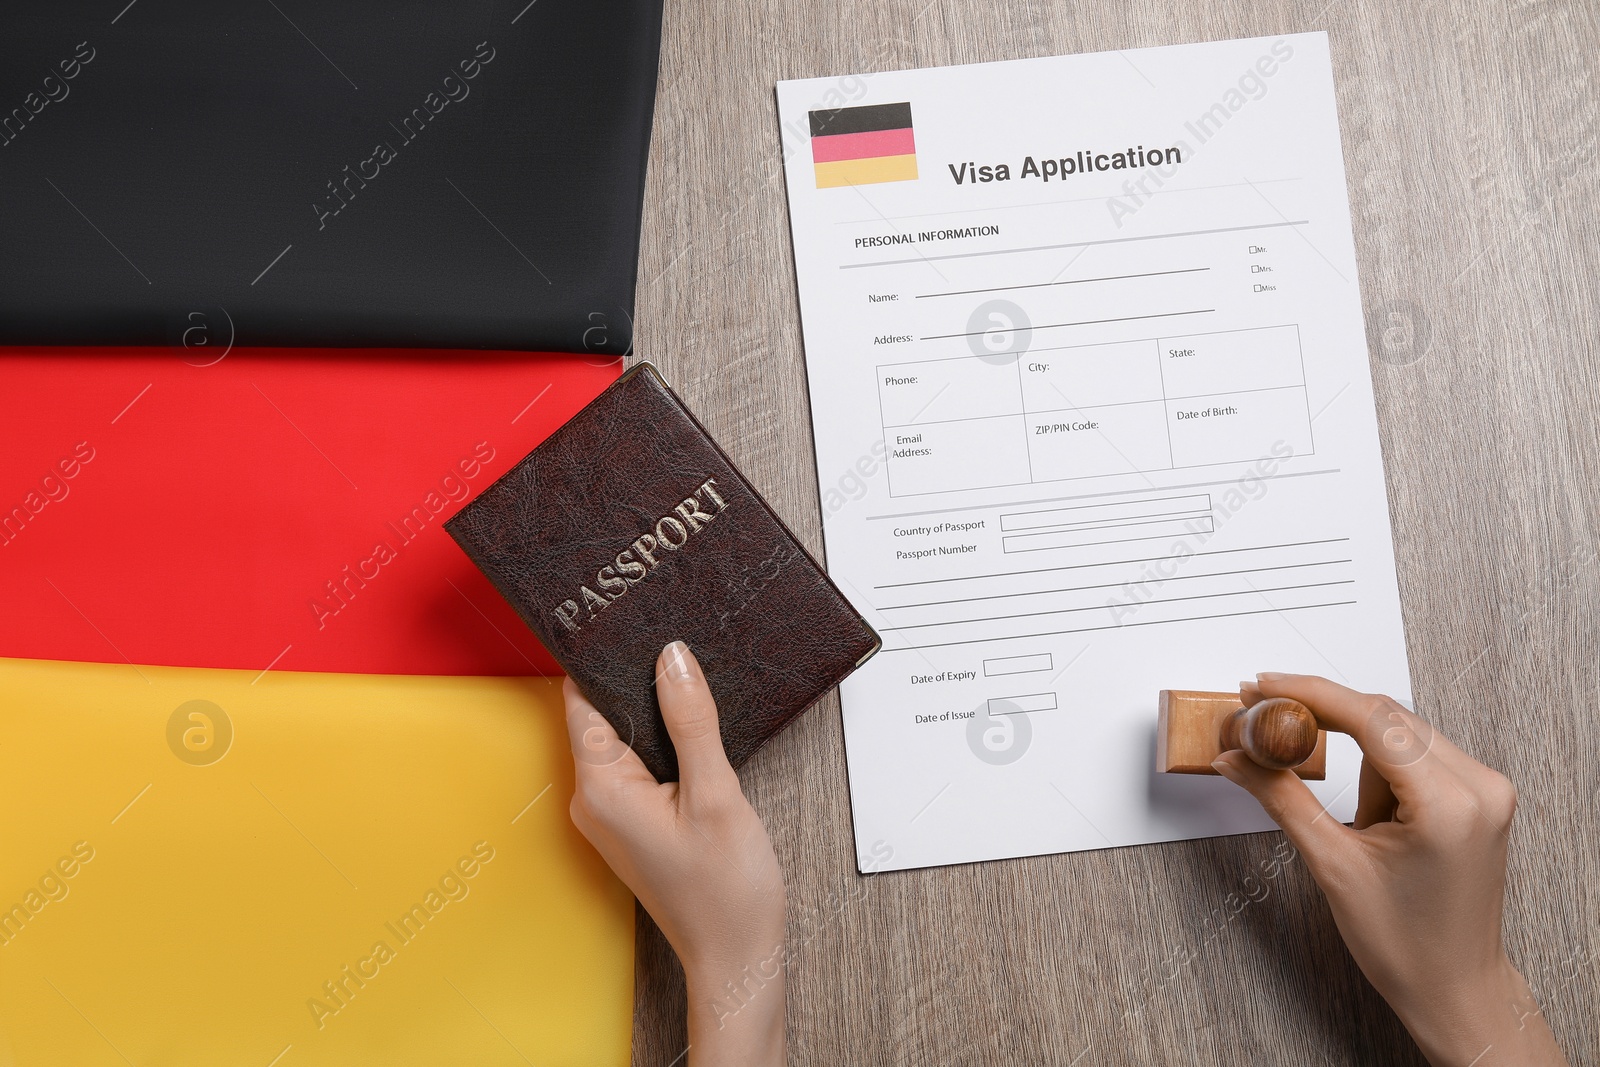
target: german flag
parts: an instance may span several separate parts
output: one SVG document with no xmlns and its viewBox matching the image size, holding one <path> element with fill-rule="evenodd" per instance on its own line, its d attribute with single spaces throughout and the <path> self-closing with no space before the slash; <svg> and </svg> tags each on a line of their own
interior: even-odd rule
<svg viewBox="0 0 1600 1067">
<path fill-rule="evenodd" d="M 811 144 L 818 188 L 849 186 L 917 179 L 917 168 L 910 102 L 895 103 L 813 111 L 809 112 Z"/>
</svg>

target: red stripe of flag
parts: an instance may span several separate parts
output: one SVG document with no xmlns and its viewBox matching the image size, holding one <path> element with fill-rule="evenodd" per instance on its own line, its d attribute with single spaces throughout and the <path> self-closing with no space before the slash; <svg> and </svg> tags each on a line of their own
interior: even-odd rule
<svg viewBox="0 0 1600 1067">
<path fill-rule="evenodd" d="M 906 128 L 814 137 L 811 142 L 814 162 L 818 163 L 911 154 L 915 152 L 913 128 Z"/>
</svg>

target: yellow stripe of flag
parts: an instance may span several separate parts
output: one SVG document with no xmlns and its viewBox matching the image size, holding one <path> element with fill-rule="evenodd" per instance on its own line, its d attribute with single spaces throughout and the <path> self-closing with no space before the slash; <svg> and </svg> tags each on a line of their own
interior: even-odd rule
<svg viewBox="0 0 1600 1067">
<path fill-rule="evenodd" d="M 917 179 L 916 154 L 899 155 L 815 163 L 816 187 L 823 188 L 869 184 Z"/>
<path fill-rule="evenodd" d="M 633 1016 L 634 902 L 569 821 L 574 774 L 558 679 L 353 675 L 0 659 L 0 811 L 27 815 L 7 820 L 0 874 L 0 1063 L 105 1063 L 104 1046 L 61 996 L 84 1003 L 129 1061 L 192 1065 L 266 1061 L 292 1041 L 279 1067 L 335 1067 L 364 1061 L 399 1067 L 488 1061 L 495 1042 L 470 1004 L 479 1004 L 530 1062 L 626 1064 Z"/>
</svg>

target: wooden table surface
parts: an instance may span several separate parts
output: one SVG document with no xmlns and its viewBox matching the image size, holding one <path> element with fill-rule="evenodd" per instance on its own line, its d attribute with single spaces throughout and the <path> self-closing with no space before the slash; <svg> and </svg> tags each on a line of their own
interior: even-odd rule
<svg viewBox="0 0 1600 1067">
<path fill-rule="evenodd" d="M 1329 31 L 1417 709 L 1478 758 L 1510 775 L 1522 792 L 1512 839 L 1506 924 L 1509 947 L 1575 1064 L 1600 1060 L 1600 494 L 1600 298 L 1597 294 L 1600 26 L 1592 0 L 1378 2 L 1374 0 L 1059 4 L 1035 0 L 668 0 L 639 279 L 637 353 L 655 361 L 734 459 L 817 555 L 822 556 L 819 500 L 773 86 L 785 79 L 1321 30 Z M 1355 969 L 1302 862 L 1292 862 L 1230 923 L 1225 903 L 1284 841 L 1275 833 L 859 877 L 855 870 L 839 703 L 831 695 L 761 753 L 740 775 L 786 870 L 790 896 L 789 1041 L 794 1065 L 1399 1064 L 1422 1062 L 1391 1012 Z M 685 1047 L 683 974 L 659 933 L 640 912 L 634 1062 L 650 1067 L 679 1063 Z"/>
</svg>

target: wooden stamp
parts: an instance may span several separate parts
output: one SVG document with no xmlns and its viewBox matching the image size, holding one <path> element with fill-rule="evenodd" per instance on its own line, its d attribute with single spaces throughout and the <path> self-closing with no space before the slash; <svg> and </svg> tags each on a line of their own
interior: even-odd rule
<svg viewBox="0 0 1600 1067">
<path fill-rule="evenodd" d="M 1159 715 L 1157 735 L 1157 771 L 1172 773 L 1216 775 L 1211 763 L 1226 750 L 1241 749 L 1258 764 L 1273 769 L 1293 769 L 1301 779 L 1325 780 L 1326 733 L 1317 727 L 1315 716 L 1301 703 L 1285 698 L 1270 698 L 1244 709 L 1237 693 L 1164 690 L 1159 693 Z"/>
</svg>

